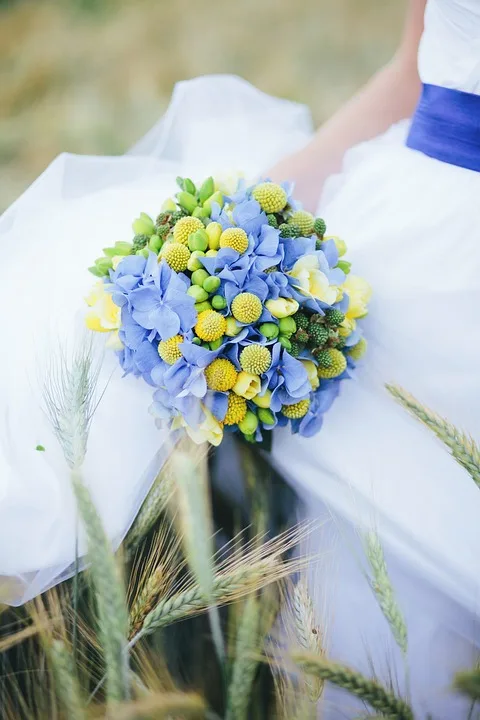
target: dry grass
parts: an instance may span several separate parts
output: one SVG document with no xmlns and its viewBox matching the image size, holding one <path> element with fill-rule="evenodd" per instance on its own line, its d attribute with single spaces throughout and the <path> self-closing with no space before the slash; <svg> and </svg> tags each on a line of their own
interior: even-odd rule
<svg viewBox="0 0 480 720">
<path fill-rule="evenodd" d="M 325 118 L 392 54 L 399 32 L 405 0 L 260 0 L 204 0 L 200 3 L 189 0 L 96 0 L 100 10 L 84 13 L 78 8 L 95 4 L 93 0 L 20 0 L 0 10 L 0 211 L 16 198 L 60 151 L 119 154 L 143 134 L 164 111 L 174 82 L 202 73 L 238 73 L 268 92 L 311 104 L 316 122 Z"/>
</svg>

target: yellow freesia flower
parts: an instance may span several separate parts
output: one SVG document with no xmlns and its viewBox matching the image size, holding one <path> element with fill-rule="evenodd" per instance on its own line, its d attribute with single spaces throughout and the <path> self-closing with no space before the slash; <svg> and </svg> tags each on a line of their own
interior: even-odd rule
<svg viewBox="0 0 480 720">
<path fill-rule="evenodd" d="M 313 361 L 305 359 L 300 359 L 300 361 L 303 365 L 307 373 L 311 386 L 314 391 L 318 389 L 320 382 L 318 375 L 318 371 L 317 366 Z"/>
<path fill-rule="evenodd" d="M 330 285 L 328 278 L 320 269 L 318 256 L 311 254 L 302 257 L 295 263 L 289 274 L 289 275 L 297 280 L 296 288 L 303 294 L 311 296 L 331 305 L 335 303 L 337 298 L 337 288 Z"/>
<path fill-rule="evenodd" d="M 342 286 L 343 290 L 349 297 L 349 306 L 346 314 L 346 318 L 351 319 L 356 319 L 364 317 L 368 312 L 368 304 L 372 296 L 372 287 L 361 277 L 349 274 Z"/>
<path fill-rule="evenodd" d="M 280 298 L 267 300 L 265 305 L 274 318 L 280 319 L 292 316 L 299 310 L 299 303 L 292 298 L 286 298 L 278 297 Z"/>
<path fill-rule="evenodd" d="M 87 328 L 96 332 L 112 332 L 112 338 L 108 338 L 110 346 L 119 349 L 118 344 L 122 347 L 120 340 L 118 338 L 118 332 L 121 322 L 121 310 L 113 301 L 111 294 L 107 291 L 104 283 L 100 280 L 94 286 L 86 299 L 87 304 L 90 308 L 87 313 L 85 320 Z"/>
<path fill-rule="evenodd" d="M 242 371 L 238 374 L 236 383 L 233 387 L 233 391 L 238 395 L 248 400 L 252 399 L 257 395 L 258 395 L 261 389 L 261 381 L 259 376 L 245 371 Z"/>
<path fill-rule="evenodd" d="M 202 410 L 205 417 L 198 427 L 193 427 L 189 426 L 183 417 L 179 415 L 174 420 L 172 424 L 172 430 L 184 428 L 188 435 L 194 443 L 199 444 L 207 442 L 214 446 L 218 446 L 222 442 L 223 436 L 223 428 L 219 422 L 208 409 L 202 404 Z"/>
</svg>

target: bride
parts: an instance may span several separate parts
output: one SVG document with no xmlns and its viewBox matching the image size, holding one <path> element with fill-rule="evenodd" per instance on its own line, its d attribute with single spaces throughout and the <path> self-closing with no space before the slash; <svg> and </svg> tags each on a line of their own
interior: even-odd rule
<svg viewBox="0 0 480 720">
<path fill-rule="evenodd" d="M 478 311 L 480 304 L 480 202 L 480 7 L 477 0 L 428 0 L 412 0 L 403 41 L 395 59 L 314 136 L 307 109 L 263 95 L 235 77 L 211 77 L 178 84 L 165 117 L 124 158 L 60 157 L 0 219 L 0 235 L 4 252 L 0 272 L 2 355 L 0 364 L 0 601 L 18 605 L 72 574 L 76 556 L 86 553 L 83 541 L 77 546 L 76 515 L 65 462 L 44 412 L 43 388 L 54 353 L 74 344 L 91 280 L 86 268 L 103 247 L 130 237 L 131 220 L 142 210 L 155 214 L 162 199 L 174 192 L 176 175 L 201 176 L 240 169 L 251 179 L 270 168 L 274 179 L 296 179 L 298 196 L 313 210 L 318 204 L 330 231 L 346 239 L 357 273 L 367 278 L 375 291 L 365 335 L 369 338 L 369 360 L 342 392 L 314 441 L 281 432 L 274 437 L 273 461 L 290 481 L 314 517 L 333 516 L 313 549 L 327 551 L 314 580 L 325 609 L 330 656 L 387 680 L 390 676 L 404 690 L 402 662 L 362 571 L 358 535 L 374 528 L 385 548 L 390 572 L 409 631 L 410 693 L 419 716 L 450 719 L 465 716 L 462 704 L 448 692 L 453 671 L 475 661 L 476 616 L 480 574 L 480 490 L 433 438 L 394 404 L 383 384 L 397 382 L 455 423 L 480 438 Z M 105 390 L 92 420 L 83 473 L 114 545 L 120 544 L 163 461 L 167 436 L 157 430 L 148 413 L 151 388 L 119 373 L 114 356 L 105 355 L 97 385 Z M 340 693 L 328 691 L 325 708 L 328 718 L 356 717 L 362 709 Z M 415 64 L 425 11 L 425 27 L 419 50 L 420 85 Z"/>
</svg>

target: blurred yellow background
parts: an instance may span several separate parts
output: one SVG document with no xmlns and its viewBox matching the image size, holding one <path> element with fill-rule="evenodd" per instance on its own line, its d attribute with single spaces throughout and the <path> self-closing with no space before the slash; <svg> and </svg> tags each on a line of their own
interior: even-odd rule
<svg viewBox="0 0 480 720">
<path fill-rule="evenodd" d="M 60 151 L 93 154 L 121 154 L 152 125 L 165 110 L 175 81 L 206 73 L 235 73 L 243 76 L 266 92 L 310 104 L 316 124 L 326 118 L 392 55 L 400 34 L 405 0 L 19 0 L 0 0 L 0 211 L 14 200 Z"/>
</svg>

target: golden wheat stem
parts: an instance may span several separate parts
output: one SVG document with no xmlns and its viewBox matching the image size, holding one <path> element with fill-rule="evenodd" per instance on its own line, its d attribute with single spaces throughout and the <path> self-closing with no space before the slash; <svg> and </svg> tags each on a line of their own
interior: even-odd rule
<svg viewBox="0 0 480 720">
<path fill-rule="evenodd" d="M 404 700 L 397 697 L 373 680 L 367 679 L 359 673 L 343 665 L 329 661 L 323 656 L 299 652 L 292 655 L 293 661 L 306 673 L 320 678 L 346 690 L 367 703 L 374 709 L 394 720 L 413 720 L 413 712 Z"/>
<path fill-rule="evenodd" d="M 303 579 L 296 584 L 293 591 L 292 604 L 296 636 L 301 647 L 305 650 L 320 655 L 324 654 L 322 632 L 316 621 L 313 601 L 309 593 L 306 581 Z M 324 682 L 319 678 L 309 678 L 306 682 L 307 688 L 311 701 L 318 702 L 323 692 Z"/>
</svg>

